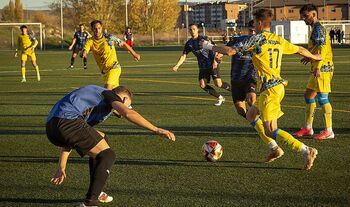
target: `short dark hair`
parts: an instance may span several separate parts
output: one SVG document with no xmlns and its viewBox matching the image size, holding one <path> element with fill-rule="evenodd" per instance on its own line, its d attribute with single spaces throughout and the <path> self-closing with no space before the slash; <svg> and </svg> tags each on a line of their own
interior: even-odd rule
<svg viewBox="0 0 350 207">
<path fill-rule="evenodd" d="M 254 14 L 253 14 L 257 21 L 258 20 L 262 21 L 270 19 L 272 20 L 273 15 L 271 10 L 269 9 L 261 8 L 263 9 L 260 9 L 254 12 Z"/>
<path fill-rule="evenodd" d="M 133 94 L 127 87 L 123 86 L 119 86 L 111 90 L 115 93 L 118 94 L 123 94 L 127 95 L 131 99 L 133 98 Z"/>
<path fill-rule="evenodd" d="M 301 14 L 306 11 L 308 12 L 315 11 L 317 12 L 317 7 L 313 4 L 307 4 L 303 6 L 302 6 L 299 12 Z"/>
<path fill-rule="evenodd" d="M 24 29 L 24 28 L 28 29 L 26 25 L 22 25 L 21 27 L 20 25 L 20 30 Z"/>
<path fill-rule="evenodd" d="M 90 24 L 91 28 L 92 28 L 97 24 L 103 25 L 101 24 L 103 23 L 99 20 L 93 20 Z"/>
<path fill-rule="evenodd" d="M 188 27 L 190 28 L 192 26 L 197 26 L 195 27 L 199 28 L 198 24 L 192 23 L 191 24 L 190 23 Z"/>
<path fill-rule="evenodd" d="M 79 23 L 79 28 L 81 26 L 85 26 L 84 22 L 83 24 L 82 22 L 80 25 Z"/>
</svg>

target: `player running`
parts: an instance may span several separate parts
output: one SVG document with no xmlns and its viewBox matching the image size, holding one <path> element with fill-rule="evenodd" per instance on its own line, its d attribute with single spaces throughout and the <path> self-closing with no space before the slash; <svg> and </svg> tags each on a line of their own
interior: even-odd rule
<svg viewBox="0 0 350 207">
<path fill-rule="evenodd" d="M 243 51 L 233 55 L 231 59 L 231 81 L 232 99 L 237 112 L 241 116 L 248 120 L 258 133 L 263 142 L 269 146 L 271 153 L 266 158 L 264 162 L 269 163 L 273 161 L 277 158 L 275 155 L 274 151 L 278 146 L 275 140 L 265 135 L 263 123 L 259 116 L 259 111 L 254 105 L 256 100 L 257 77 L 252 60 L 253 52 L 243 52 Z M 251 38 L 251 36 L 255 34 L 254 21 L 252 20 L 248 23 L 249 29 L 249 34 L 241 36 L 233 36 L 226 46 L 220 47 L 228 53 L 231 49 L 229 48 L 238 48 L 240 47 Z"/>
<path fill-rule="evenodd" d="M 199 70 L 198 81 L 199 79 L 199 86 L 205 91 L 218 99 L 218 102 L 214 105 L 219 106 L 225 102 L 225 98 L 217 92 L 214 88 L 209 85 L 211 76 L 214 81 L 215 86 L 222 88 L 229 91 L 231 90 L 231 86 L 227 83 L 222 81 L 220 75 L 219 64 L 215 60 L 216 55 L 214 52 L 199 48 L 199 43 L 207 37 L 198 34 L 198 27 L 196 24 L 192 24 L 189 26 L 189 30 L 191 37 L 186 43 L 183 52 L 175 66 L 171 67 L 174 72 L 177 72 L 179 67 L 181 66 L 186 59 L 188 53 L 192 52 L 197 58 Z"/>
<path fill-rule="evenodd" d="M 98 20 L 93 20 L 90 25 L 93 32 L 94 33 L 92 38 L 88 40 L 84 47 L 82 55 L 86 59 L 90 50 L 92 51 L 95 59 L 103 76 L 104 80 L 104 87 L 108 89 L 112 89 L 119 86 L 119 80 L 121 72 L 121 67 L 118 60 L 116 52 L 115 45 L 122 47 L 128 51 L 132 55 L 136 61 L 140 61 L 140 55 L 138 54 L 128 45 L 126 43 L 115 36 L 110 34 L 103 34 L 103 27 L 102 22 Z"/>
<path fill-rule="evenodd" d="M 116 158 L 115 152 L 111 149 L 105 134 L 92 127 L 106 120 L 112 113 L 118 117 L 122 116 L 132 123 L 149 130 L 165 138 L 175 141 L 175 137 L 172 132 L 156 127 L 135 111 L 128 108 L 132 101 L 132 94 L 126 87 L 120 86 L 110 90 L 98 86 L 88 85 L 73 91 L 65 96 L 53 106 L 47 118 L 46 129 L 47 137 L 51 143 L 61 148 L 59 159 L 59 165 L 57 171 L 50 181 L 56 185 L 60 185 L 66 177 L 66 170 L 67 161 L 72 149 L 75 149 L 81 157 L 88 155 L 89 159 L 90 183 L 84 202 L 80 205 L 81 207 L 90 206 L 98 206 L 98 201 L 103 202 L 109 202 L 113 200 L 111 196 L 101 193 L 109 175 Z"/>
<path fill-rule="evenodd" d="M 26 25 L 23 25 L 20 27 L 21 33 L 18 38 L 17 48 L 15 52 L 15 57 L 18 57 L 18 51 L 21 50 L 21 65 L 22 81 L 20 82 L 26 82 L 26 67 L 25 69 L 26 62 L 28 58 L 29 57 L 34 68 L 35 68 L 37 76 L 37 80 L 40 81 L 41 79 L 40 75 L 39 66 L 37 65 L 36 58 L 35 49 L 38 44 L 38 42 L 36 38 L 33 33 L 29 31 Z"/>
<path fill-rule="evenodd" d="M 71 50 L 72 50 L 71 62 L 69 67 L 67 68 L 69 69 L 73 69 L 74 67 L 75 58 L 77 57 L 78 53 L 82 51 L 87 41 L 91 36 L 86 30 L 85 32 L 85 28 L 84 24 L 79 24 L 79 31 L 75 32 L 72 42 L 68 49 Z M 87 58 L 85 57 L 83 57 L 83 61 L 84 69 L 87 69 Z"/>
<path fill-rule="evenodd" d="M 131 32 L 131 28 L 129 27 L 127 27 L 127 29 L 124 34 L 124 36 L 123 34 L 124 40 L 126 43 L 127 44 L 131 47 L 133 47 L 134 37 L 133 33 Z"/>
<path fill-rule="evenodd" d="M 282 141 L 289 145 L 291 149 L 297 152 L 301 152 L 305 159 L 304 170 L 310 170 L 318 153 L 318 152 L 315 148 L 309 147 L 295 138 L 290 134 L 282 129 L 278 128 L 277 121 L 283 114 L 281 110 L 281 102 L 284 96 L 284 89 L 286 81 L 282 79 L 280 75 L 281 65 L 281 61 L 283 54 L 293 54 L 297 53 L 311 60 L 319 61 L 322 58 L 318 55 L 314 55 L 304 48 L 292 44 L 281 37 L 269 32 L 271 27 L 272 13 L 269 9 L 259 9 L 254 14 L 255 29 L 258 34 L 253 36 L 247 43 L 248 45 L 238 48 L 232 48 L 228 47 L 223 49 L 215 46 L 206 41 L 203 42 L 203 48 L 212 50 L 223 54 L 234 55 L 242 49 L 252 50 L 253 54 L 252 60 L 258 76 L 258 88 L 260 88 L 260 94 L 258 100 L 258 108 L 260 113 L 260 117 L 263 122 L 266 137 L 271 137 L 275 140 Z M 275 146 L 270 153 L 271 157 L 279 158 L 284 154 L 283 150 L 278 146 Z M 251 42 L 252 47 L 248 47 Z"/>
<path fill-rule="evenodd" d="M 312 4 L 306 4 L 300 10 L 300 15 L 307 25 L 311 25 L 312 29 L 308 45 L 309 51 L 321 55 L 323 60 L 316 62 L 311 62 L 311 72 L 304 96 L 306 104 L 306 122 L 304 128 L 293 134 L 298 137 L 305 136 L 309 136 L 314 134 L 313 127 L 313 123 L 316 104 L 315 97 L 321 106 L 324 114 L 323 117 L 324 118 L 325 130 L 321 131 L 320 134 L 314 136 L 313 138 L 317 140 L 331 139 L 335 137 L 332 127 L 332 107 L 328 98 L 328 96 L 331 91 L 331 82 L 333 75 L 334 68 L 332 51 L 330 37 L 325 28 L 320 23 L 318 20 L 318 14 L 316 6 Z M 304 57 L 301 61 L 305 64 L 311 61 Z"/>
</svg>

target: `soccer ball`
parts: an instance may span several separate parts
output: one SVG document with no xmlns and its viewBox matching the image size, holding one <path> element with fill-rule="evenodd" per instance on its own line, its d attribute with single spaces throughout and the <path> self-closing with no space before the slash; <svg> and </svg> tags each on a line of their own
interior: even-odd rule
<svg viewBox="0 0 350 207">
<path fill-rule="evenodd" d="M 202 148 L 202 152 L 204 157 L 207 161 L 214 162 L 220 159 L 223 153 L 223 148 L 218 142 L 214 140 L 210 140 L 205 143 Z"/>
</svg>

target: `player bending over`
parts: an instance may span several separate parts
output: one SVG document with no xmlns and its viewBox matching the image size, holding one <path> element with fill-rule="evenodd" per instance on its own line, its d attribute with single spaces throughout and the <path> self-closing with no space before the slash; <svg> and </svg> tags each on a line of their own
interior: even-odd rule
<svg viewBox="0 0 350 207">
<path fill-rule="evenodd" d="M 330 38 L 325 28 L 320 23 L 318 20 L 318 15 L 316 6 L 312 4 L 308 4 L 303 6 L 300 10 L 300 15 L 307 25 L 311 25 L 312 29 L 308 45 L 309 51 L 321 55 L 323 60 L 316 62 L 311 62 L 311 72 L 304 96 L 306 104 L 306 122 L 304 128 L 293 134 L 298 137 L 305 136 L 309 136 L 314 134 L 313 127 L 312 128 L 316 104 L 316 99 L 321 106 L 324 114 L 323 117 L 324 118 L 325 130 L 321 131 L 320 134 L 314 136 L 314 139 L 321 140 L 334 138 L 335 136 L 332 129 L 332 107 L 328 98 L 328 95 L 331 91 L 331 82 L 333 75 L 334 68 L 332 51 Z M 305 64 L 311 61 L 304 57 L 301 61 Z"/>
<path fill-rule="evenodd" d="M 72 50 L 71 62 L 69 67 L 67 68 L 69 69 L 73 69 L 74 67 L 74 63 L 76 56 L 77 58 L 78 53 L 82 52 L 83 49 L 87 41 L 91 36 L 86 30 L 85 32 L 85 28 L 84 24 L 79 24 L 79 31 L 75 32 L 72 43 L 69 47 L 69 48 L 67 49 Z M 83 57 L 83 61 L 84 69 L 87 69 L 87 58 L 85 57 Z"/>
<path fill-rule="evenodd" d="M 185 60 L 188 53 L 192 52 L 197 58 L 199 70 L 198 81 L 199 79 L 199 86 L 205 91 L 218 99 L 218 102 L 214 105 L 219 106 L 225 101 L 225 98 L 217 92 L 214 88 L 209 85 L 210 77 L 214 80 L 214 84 L 218 87 L 225 89 L 229 91 L 231 90 L 231 86 L 226 82 L 222 82 L 220 74 L 219 65 L 215 60 L 215 53 L 211 51 L 204 49 L 199 48 L 199 43 L 203 40 L 207 38 L 198 34 L 198 26 L 194 24 L 189 25 L 189 30 L 191 37 L 186 43 L 183 52 L 175 66 L 171 67 L 174 72 L 177 72 L 179 67 L 182 65 Z"/>
<path fill-rule="evenodd" d="M 140 61 L 140 55 L 138 54 L 128 45 L 126 43 L 115 36 L 110 34 L 103 34 L 103 27 L 102 22 L 98 20 L 93 20 L 90 25 L 93 32 L 93 37 L 87 41 L 84 47 L 82 55 L 86 59 L 90 50 L 92 51 L 95 59 L 99 67 L 100 71 L 103 76 L 104 80 L 104 87 L 108 89 L 112 89 L 119 86 L 119 80 L 121 73 L 121 67 L 118 60 L 116 52 L 115 45 L 122 47 L 128 51 L 132 55 L 136 61 Z"/>
<path fill-rule="evenodd" d="M 37 80 L 40 81 L 40 74 L 39 67 L 37 64 L 36 60 L 35 49 L 38 44 L 38 42 L 36 38 L 33 33 L 29 32 L 27 26 L 23 25 L 20 27 L 21 33 L 18 38 L 17 48 L 15 53 L 15 57 L 19 56 L 18 55 L 18 51 L 21 50 L 21 65 L 22 81 L 20 82 L 26 82 L 26 69 L 25 67 L 28 56 L 29 57 L 34 68 L 35 68 L 37 76 Z"/>
<path fill-rule="evenodd" d="M 65 96 L 53 106 L 47 118 L 46 129 L 47 137 L 51 143 L 61 148 L 61 152 L 59 158 L 59 165 L 57 170 L 51 181 L 53 184 L 58 185 L 62 183 L 66 177 L 66 172 L 65 172 L 67 161 L 72 149 L 76 150 L 80 156 L 89 155 L 89 161 L 90 183 L 84 202 L 79 206 L 98 206 L 98 201 L 106 201 L 107 197 L 110 202 L 112 198 L 104 193 L 100 195 L 109 175 L 116 158 L 114 151 L 110 147 L 105 134 L 92 127 L 102 122 L 108 118 L 111 114 L 121 117 L 122 116 L 132 123 L 149 130 L 165 138 L 175 141 L 175 137 L 172 132 L 156 127 L 135 111 L 128 108 L 132 101 L 132 94 L 126 87 L 120 86 L 110 90 L 98 86 L 88 85 L 73 91 Z"/>
<path fill-rule="evenodd" d="M 260 89 L 260 94 L 258 100 L 258 106 L 260 117 L 263 122 L 264 130 L 266 136 L 272 138 L 276 141 L 281 141 L 289 145 L 291 149 L 302 154 L 305 159 L 304 169 L 309 170 L 311 169 L 318 152 L 315 148 L 309 147 L 295 138 L 290 134 L 282 129 L 278 128 L 277 121 L 283 114 L 281 110 L 281 102 L 284 96 L 285 90 L 284 88 L 286 81 L 281 78 L 280 74 L 282 58 L 283 54 L 295 54 L 297 53 L 311 60 L 319 61 L 322 58 L 318 55 L 314 55 L 304 48 L 292 44 L 281 37 L 270 32 L 272 17 L 272 12 L 267 9 L 260 9 L 254 13 L 254 21 L 257 34 L 251 37 L 247 43 L 251 43 L 252 47 L 250 45 L 239 48 L 224 47 L 224 48 L 214 46 L 207 41 L 203 42 L 203 48 L 210 49 L 216 52 L 228 55 L 234 55 L 242 49 L 252 50 L 253 54 L 252 60 L 258 76 L 258 86 Z M 283 150 L 277 145 L 271 147 L 270 157 L 279 158 L 284 154 Z"/>
</svg>

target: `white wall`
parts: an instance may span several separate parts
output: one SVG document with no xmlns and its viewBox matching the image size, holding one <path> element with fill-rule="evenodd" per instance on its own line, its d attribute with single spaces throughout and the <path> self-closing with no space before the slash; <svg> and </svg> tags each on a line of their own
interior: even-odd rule
<svg viewBox="0 0 350 207">
<path fill-rule="evenodd" d="M 272 32 L 276 33 L 276 26 L 279 25 L 283 25 L 284 31 L 284 38 L 294 44 L 306 44 L 308 41 L 308 26 L 303 22 L 305 21 L 273 21 L 272 24 L 272 29 L 271 27 Z"/>
</svg>

